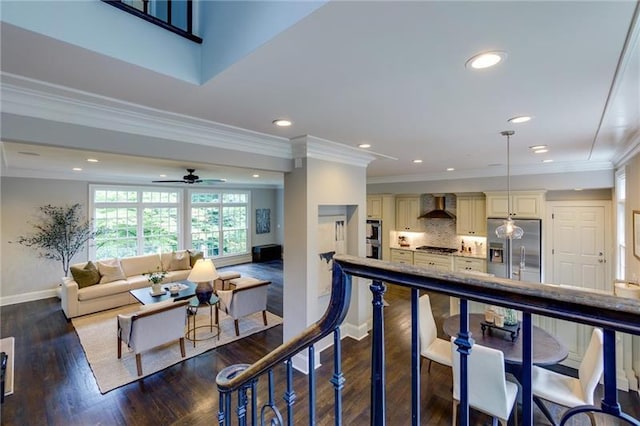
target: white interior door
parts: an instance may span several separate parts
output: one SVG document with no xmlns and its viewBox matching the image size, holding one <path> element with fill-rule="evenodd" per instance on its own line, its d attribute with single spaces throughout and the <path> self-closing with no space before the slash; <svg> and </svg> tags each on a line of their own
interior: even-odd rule
<svg viewBox="0 0 640 426">
<path fill-rule="evenodd" d="M 607 269 L 606 213 L 605 206 L 586 205 L 581 206 L 551 206 L 551 232 L 550 239 L 552 263 L 552 273 L 547 281 L 556 284 L 562 284 L 591 289 L 606 290 L 611 290 L 607 276 Z M 557 320 L 543 320 L 545 327 L 567 345 L 569 352 L 569 356 L 565 364 L 575 367 L 579 365 L 588 344 L 592 328 L 574 323 Z"/>
</svg>

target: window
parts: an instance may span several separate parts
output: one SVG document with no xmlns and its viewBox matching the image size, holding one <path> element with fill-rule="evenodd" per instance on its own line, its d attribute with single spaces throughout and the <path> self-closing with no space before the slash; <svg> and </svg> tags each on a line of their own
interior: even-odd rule
<svg viewBox="0 0 640 426">
<path fill-rule="evenodd" d="M 92 192 L 94 225 L 101 234 L 96 238 L 95 259 L 131 256 L 135 255 L 177 250 L 180 246 L 181 226 L 181 220 L 179 212 L 182 211 L 181 204 L 180 190 L 141 188 L 118 188 L 94 186 Z"/>
<path fill-rule="evenodd" d="M 206 257 L 218 257 L 247 254 L 250 246 L 249 221 L 249 191 L 235 191 L 195 190 L 140 187 L 110 187 L 99 185 L 91 186 L 93 219 L 96 229 L 100 231 L 92 256 L 97 259 L 132 256 L 137 255 L 178 250 L 184 247 L 184 242 L 189 247 L 203 251 Z M 190 212 L 187 220 L 182 219 L 184 211 Z M 185 193 L 189 194 L 186 200 L 186 207 L 182 201 Z"/>
<path fill-rule="evenodd" d="M 249 192 L 232 192 L 194 191 L 190 194 L 191 228 L 191 243 L 194 248 L 203 251 L 207 257 L 216 257 L 248 253 L 249 244 L 249 225 L 248 221 L 249 201 Z"/>
</svg>

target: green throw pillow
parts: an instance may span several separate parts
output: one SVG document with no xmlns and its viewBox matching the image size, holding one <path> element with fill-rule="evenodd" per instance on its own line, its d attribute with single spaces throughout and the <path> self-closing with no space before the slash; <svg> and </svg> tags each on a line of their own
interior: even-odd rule
<svg viewBox="0 0 640 426">
<path fill-rule="evenodd" d="M 78 283 L 78 287 L 82 288 L 94 285 L 100 282 L 101 277 L 95 265 L 90 261 L 82 268 L 75 266 L 71 266 L 70 269 L 73 279 Z"/>
<path fill-rule="evenodd" d="M 190 257 L 190 263 L 191 269 L 199 259 L 204 259 L 204 255 L 203 253 L 198 251 L 194 251 L 188 250 Z"/>
</svg>

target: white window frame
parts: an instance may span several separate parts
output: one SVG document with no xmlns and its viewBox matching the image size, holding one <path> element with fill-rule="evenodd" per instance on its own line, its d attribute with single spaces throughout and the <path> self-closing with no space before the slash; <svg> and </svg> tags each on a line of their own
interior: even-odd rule
<svg viewBox="0 0 640 426">
<path fill-rule="evenodd" d="M 115 208 L 136 208 L 137 220 L 137 255 L 141 255 L 144 251 L 143 212 L 144 208 L 158 208 L 175 207 L 177 212 L 177 234 L 178 250 L 184 247 L 184 202 L 184 190 L 179 188 L 171 187 L 141 186 L 115 185 L 91 184 L 89 187 L 89 195 L 90 215 L 91 219 L 95 221 L 95 209 L 107 206 Z M 127 191 L 136 191 L 139 199 L 135 202 L 103 203 L 97 203 L 95 200 L 95 193 L 100 190 Z M 177 203 L 146 203 L 142 201 L 142 192 L 173 192 L 177 194 Z M 90 245 L 89 250 L 89 257 L 95 259 L 96 257 L 96 245 Z"/>
<path fill-rule="evenodd" d="M 220 207 L 219 223 L 219 241 L 220 245 L 218 255 L 213 255 L 209 252 L 207 257 L 215 259 L 246 255 L 250 254 L 251 246 L 251 210 L 251 190 L 222 190 L 214 188 L 198 188 L 196 189 L 189 189 L 187 193 L 186 209 L 185 232 L 185 242 L 191 247 L 193 247 L 191 226 L 192 216 L 191 212 L 193 207 L 208 207 L 215 206 Z M 247 211 L 246 220 L 246 235 L 245 248 L 244 252 L 238 253 L 224 254 L 224 230 L 222 225 L 224 218 L 224 207 L 231 206 L 246 206 Z M 192 195 L 199 193 L 213 193 L 220 194 L 220 203 L 205 203 L 191 204 Z M 222 203 L 223 194 L 241 194 L 246 195 L 247 203 Z M 198 247 L 193 248 L 198 250 Z"/>
</svg>

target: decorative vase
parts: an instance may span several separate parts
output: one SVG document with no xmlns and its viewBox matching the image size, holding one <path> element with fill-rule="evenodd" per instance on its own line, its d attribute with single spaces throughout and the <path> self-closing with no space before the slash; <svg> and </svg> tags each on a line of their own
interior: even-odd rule
<svg viewBox="0 0 640 426">
<path fill-rule="evenodd" d="M 207 304 L 210 300 L 213 293 L 213 287 L 210 281 L 204 282 L 198 282 L 195 292 L 200 304 Z"/>
<path fill-rule="evenodd" d="M 152 292 L 155 293 L 159 293 L 161 290 L 161 284 L 159 283 L 153 283 L 151 287 L 152 287 Z"/>
</svg>

